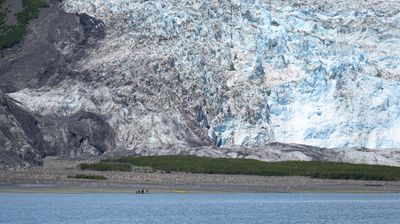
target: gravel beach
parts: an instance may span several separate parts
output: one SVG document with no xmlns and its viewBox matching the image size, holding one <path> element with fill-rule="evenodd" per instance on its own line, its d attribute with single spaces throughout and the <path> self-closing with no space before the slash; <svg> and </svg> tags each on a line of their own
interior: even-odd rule
<svg viewBox="0 0 400 224">
<path fill-rule="evenodd" d="M 158 171 L 153 171 L 148 169 L 138 168 L 130 172 L 111 172 L 85 171 L 78 169 L 78 165 L 84 161 L 72 161 L 60 160 L 56 158 L 49 158 L 44 161 L 44 166 L 12 170 L 0 171 L 0 192 L 58 192 L 63 193 L 108 192 L 134 192 L 140 189 L 148 189 L 152 192 L 200 192 L 205 191 L 210 192 L 214 191 L 219 192 L 400 192 L 400 181 L 369 181 L 347 180 L 328 180 L 314 179 L 306 177 L 276 177 L 233 175 L 205 174 L 177 173 L 165 173 Z M 67 178 L 67 176 L 76 174 L 99 175 L 105 176 L 108 180 L 92 180 Z"/>
</svg>

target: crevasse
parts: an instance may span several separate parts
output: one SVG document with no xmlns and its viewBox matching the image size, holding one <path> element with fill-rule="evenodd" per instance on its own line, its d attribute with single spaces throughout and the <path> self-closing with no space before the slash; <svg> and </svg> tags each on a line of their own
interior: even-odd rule
<svg viewBox="0 0 400 224">
<path fill-rule="evenodd" d="M 105 22 L 107 29 L 107 35 L 104 41 L 76 66 L 77 70 L 86 72 L 92 83 L 74 83 L 71 88 L 95 88 L 88 97 L 72 97 L 78 90 L 69 96 L 75 100 L 56 101 L 42 109 L 27 100 L 29 89 L 12 95 L 35 110 L 45 114 L 63 108 L 92 110 L 109 115 L 109 121 L 116 130 L 120 145 L 130 149 L 145 143 L 149 146 L 183 144 L 188 135 L 177 136 L 167 130 L 177 131 L 183 127 L 191 130 L 190 138 L 197 139 L 203 131 L 216 146 L 238 145 L 247 146 L 257 146 L 270 142 L 297 143 L 325 147 L 356 147 L 385 148 L 400 147 L 400 2 L 371 0 L 363 1 L 287 1 L 237 0 L 227 1 L 165 0 L 143 1 L 119 0 L 65 0 L 63 6 L 68 12 L 86 13 Z M 41 92 L 38 97 L 55 97 L 57 90 Z M 88 98 L 98 97 L 102 103 L 87 103 Z M 132 82 L 140 83 L 141 88 L 132 88 Z M 197 126 L 190 126 L 191 121 L 198 122 Z M 148 80 L 149 89 L 145 88 Z"/>
</svg>

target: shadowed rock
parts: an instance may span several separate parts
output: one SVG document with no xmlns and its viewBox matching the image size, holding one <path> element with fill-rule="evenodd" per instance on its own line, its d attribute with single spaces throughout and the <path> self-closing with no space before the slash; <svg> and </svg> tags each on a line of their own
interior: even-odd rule
<svg viewBox="0 0 400 224">
<path fill-rule="evenodd" d="M 90 17 L 85 14 L 75 14 L 67 13 L 59 8 L 58 3 L 52 0 L 49 8 L 43 8 L 38 18 L 31 21 L 28 30 L 28 34 L 21 43 L 12 48 L 3 50 L 0 62 L 0 89 L 5 93 L 14 92 L 26 88 L 38 88 L 45 85 L 52 86 L 67 78 L 71 73 L 70 65 L 74 61 L 82 57 L 87 46 L 93 46 L 97 40 L 104 37 L 104 24 L 100 21 Z"/>
<path fill-rule="evenodd" d="M 0 64 L 0 168 L 23 167 L 33 164 L 40 164 L 40 160 L 47 155 L 60 155 L 68 157 L 75 157 L 91 155 L 98 155 L 115 148 L 114 133 L 104 118 L 99 115 L 87 112 L 77 112 L 68 116 L 58 115 L 37 115 L 19 103 L 3 93 L 8 93 L 27 88 L 38 88 L 44 86 L 53 86 L 72 75 L 70 65 L 84 55 L 86 49 L 95 45 L 98 40 L 104 37 L 104 24 L 100 21 L 83 14 L 75 14 L 67 13 L 59 8 L 58 1 L 52 0 L 49 8 L 42 9 L 39 18 L 32 20 L 28 29 L 28 34 L 22 42 L 11 48 L 3 50 Z"/>
<path fill-rule="evenodd" d="M 100 155 L 109 150 L 115 149 L 115 137 L 113 131 L 104 118 L 92 113 L 83 112 L 79 112 L 70 116 L 64 117 L 45 116 L 35 115 L 22 107 L 16 102 L 10 98 L 4 95 L 0 95 L 0 168 L 19 167 L 29 166 L 31 164 L 40 164 L 41 159 L 47 156 L 63 156 L 69 158 L 93 156 L 94 155 Z"/>
</svg>

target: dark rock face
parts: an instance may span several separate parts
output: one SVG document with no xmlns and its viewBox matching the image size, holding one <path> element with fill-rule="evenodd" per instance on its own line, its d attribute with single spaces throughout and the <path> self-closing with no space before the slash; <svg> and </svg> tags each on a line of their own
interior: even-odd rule
<svg viewBox="0 0 400 224">
<path fill-rule="evenodd" d="M 60 155 L 73 158 L 78 157 L 96 155 L 100 155 L 107 151 L 115 148 L 114 133 L 104 118 L 92 113 L 86 112 L 79 112 L 69 117 L 43 117 L 40 127 L 43 131 L 44 140 L 49 147 L 48 147 L 45 154 L 53 156 Z"/>
<path fill-rule="evenodd" d="M 59 8 L 57 3 L 53 2 L 49 8 L 42 9 L 39 18 L 33 21 L 29 27 L 28 35 L 22 43 L 10 49 L 4 50 L 3 57 L 0 61 L 0 77 L 2 81 L 0 84 L 0 88 L 4 93 L 14 92 L 26 88 L 37 88 L 46 85 L 52 86 L 67 78 L 70 73 L 69 65 L 74 61 L 79 59 L 84 53 L 87 46 L 93 46 L 97 40 L 104 37 L 104 24 L 100 21 L 92 18 L 85 14 L 78 15 L 67 13 Z"/>
<path fill-rule="evenodd" d="M 41 133 L 36 125 L 38 121 L 36 117 L 32 115 L 27 111 L 17 105 L 13 100 L 6 96 L 0 93 L 0 169 L 3 168 L 19 166 L 26 166 L 25 161 L 35 164 L 40 164 L 39 159 L 43 157 L 45 153 L 38 149 L 46 149 L 41 137 Z"/>
<path fill-rule="evenodd" d="M 68 117 L 57 117 L 51 116 L 45 117 L 32 114 L 6 95 L 0 95 L 0 169 L 15 167 L 22 167 L 31 164 L 40 164 L 40 160 L 47 155 L 55 156 L 59 155 L 71 158 L 96 155 L 100 155 L 107 151 L 115 148 L 115 136 L 113 131 L 104 118 L 92 113 L 84 112 L 80 112 Z"/>
<path fill-rule="evenodd" d="M 105 31 L 104 33 L 105 28 L 105 24 L 100 20 L 94 18 L 84 13 L 78 15 L 79 17 L 80 24 L 83 30 L 84 36 L 84 38 L 81 44 L 82 45 L 88 45 L 92 46 L 95 45 L 98 39 L 103 39 L 105 36 Z"/>
<path fill-rule="evenodd" d="M 67 13 L 60 9 L 57 1 L 51 1 L 51 6 L 42 10 L 38 19 L 31 22 L 28 33 L 24 41 L 10 49 L 3 50 L 0 64 L 0 169 L 15 167 L 24 167 L 33 164 L 40 164 L 40 160 L 47 155 L 60 155 L 70 157 L 79 157 L 87 155 L 98 155 L 115 148 L 114 133 L 104 118 L 98 115 L 87 112 L 80 112 L 67 116 L 59 116 L 55 115 L 41 116 L 33 113 L 5 94 L 27 88 L 36 88 L 55 85 L 61 81 L 69 78 L 71 74 L 70 64 L 82 57 L 86 49 L 96 45 L 97 40 L 104 37 L 104 24 L 100 21 L 92 18 L 85 14 L 80 15 Z"/>
</svg>

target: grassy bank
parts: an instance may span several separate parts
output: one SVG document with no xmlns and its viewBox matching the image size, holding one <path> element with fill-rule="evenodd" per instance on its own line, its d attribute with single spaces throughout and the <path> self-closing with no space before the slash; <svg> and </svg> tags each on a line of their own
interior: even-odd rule
<svg viewBox="0 0 400 224">
<path fill-rule="evenodd" d="M 0 17 L 1 31 L 2 35 L 0 37 L 0 50 L 5 48 L 10 47 L 17 43 L 21 41 L 25 34 L 28 23 L 31 19 L 38 17 L 40 8 L 47 7 L 49 6 L 47 0 L 21 0 L 23 8 L 22 11 L 16 14 L 18 22 L 16 26 L 5 26 L 6 22 L 5 20 L 7 17 L 7 9 L 2 7 L 0 13 Z M 2 4 L 5 0 L 0 0 Z"/>
<path fill-rule="evenodd" d="M 112 163 L 103 162 L 99 163 L 84 163 L 80 164 L 80 168 L 83 170 L 87 170 L 104 171 L 120 171 L 127 172 L 131 171 L 131 166 L 130 164 L 122 163 Z"/>
<path fill-rule="evenodd" d="M 250 175 L 273 176 L 306 176 L 314 178 L 329 179 L 342 179 L 371 180 L 400 181 L 400 168 L 396 167 L 369 165 L 329 162 L 311 161 L 297 161 L 275 162 L 264 162 L 256 160 L 240 159 L 217 159 L 201 157 L 183 156 L 150 156 L 148 157 L 128 157 L 112 160 L 107 160 L 96 164 L 92 164 L 91 167 L 98 167 L 111 166 L 108 164 L 129 164 L 142 167 L 150 167 L 156 170 L 160 170 L 168 172 L 173 171 L 195 173 L 218 174 L 233 174 Z"/>
<path fill-rule="evenodd" d="M 82 179 L 100 180 L 107 180 L 107 178 L 103 176 L 95 175 L 90 175 L 76 174 L 78 175 L 71 176 L 67 176 L 67 178 Z"/>
</svg>

